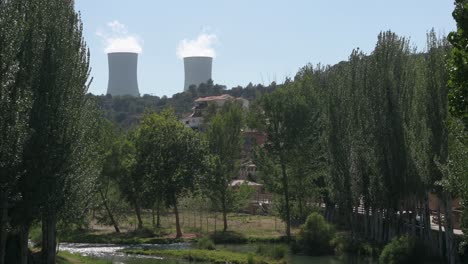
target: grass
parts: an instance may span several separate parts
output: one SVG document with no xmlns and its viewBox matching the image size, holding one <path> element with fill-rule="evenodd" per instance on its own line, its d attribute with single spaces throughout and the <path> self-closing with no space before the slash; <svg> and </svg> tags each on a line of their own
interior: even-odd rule
<svg viewBox="0 0 468 264">
<path fill-rule="evenodd" d="M 203 250 L 198 249 L 194 250 L 124 250 L 125 253 L 130 254 L 149 255 L 171 257 L 179 258 L 184 259 L 191 261 L 208 261 L 212 263 L 219 264 L 229 263 L 238 264 L 258 263 L 259 264 L 272 264 L 281 263 L 276 260 L 271 259 L 261 256 L 253 256 L 250 254 L 241 253 L 224 250 Z"/>
<path fill-rule="evenodd" d="M 183 242 L 183 239 L 178 239 L 162 237 L 148 235 L 137 232 L 115 233 L 111 233 L 74 231 L 69 233 L 60 235 L 60 242 L 86 243 L 107 244 L 124 244 L 128 245 L 137 244 L 170 244 L 174 243 Z"/>
<path fill-rule="evenodd" d="M 181 225 L 183 233 L 198 237 L 211 237 L 215 243 L 236 243 L 259 242 L 279 242 L 283 241 L 284 233 L 284 222 L 273 216 L 265 216 L 242 214 L 228 214 L 228 228 L 229 232 L 222 232 L 222 214 L 191 212 L 186 211 L 180 213 Z M 184 241 L 181 239 L 177 240 L 168 237 L 174 237 L 175 231 L 175 219 L 173 214 L 167 214 L 161 217 L 161 228 L 152 228 L 152 217 L 150 212 L 144 212 L 142 215 L 144 225 L 149 232 L 142 232 L 135 231 L 135 217 L 131 214 L 124 218 L 127 219 L 120 224 L 122 233 L 118 234 L 114 232 L 112 227 L 99 225 L 94 224 L 92 230 L 71 232 L 66 234 L 60 234 L 60 241 L 65 242 L 88 243 L 138 244 L 146 243 L 153 244 L 164 244 Z M 298 231 L 293 229 L 293 234 Z"/>
<path fill-rule="evenodd" d="M 56 264 L 112 264 L 112 261 L 96 259 L 94 258 L 82 256 L 77 254 L 73 254 L 66 252 L 60 252 L 58 255 Z"/>
</svg>

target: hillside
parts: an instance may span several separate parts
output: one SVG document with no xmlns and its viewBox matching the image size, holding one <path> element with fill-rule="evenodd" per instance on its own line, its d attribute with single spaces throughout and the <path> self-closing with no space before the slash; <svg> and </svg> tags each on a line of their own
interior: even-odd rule
<svg viewBox="0 0 468 264">
<path fill-rule="evenodd" d="M 165 96 L 161 97 L 148 95 L 144 95 L 140 97 L 121 96 L 113 97 L 109 95 L 103 96 L 88 95 L 96 98 L 99 107 L 104 111 L 104 116 L 125 130 L 130 129 L 137 124 L 145 111 L 150 111 L 159 112 L 164 109 L 171 108 L 180 116 L 191 111 L 195 98 L 224 94 L 228 94 L 237 97 L 241 97 L 252 101 L 262 94 L 274 91 L 277 83 L 273 83 L 268 86 L 250 84 L 245 87 L 238 86 L 227 91 L 225 86 L 211 83 L 203 84 L 198 87 L 193 86 L 186 92 L 174 94 L 171 98 Z"/>
</svg>

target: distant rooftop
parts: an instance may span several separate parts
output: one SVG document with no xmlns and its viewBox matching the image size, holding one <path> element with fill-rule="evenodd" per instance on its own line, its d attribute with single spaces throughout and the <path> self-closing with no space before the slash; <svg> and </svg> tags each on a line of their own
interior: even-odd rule
<svg viewBox="0 0 468 264">
<path fill-rule="evenodd" d="M 239 186 L 245 184 L 247 184 L 249 186 L 262 186 L 262 184 L 260 184 L 253 182 L 245 180 L 235 180 L 230 183 L 230 186 Z"/>
<path fill-rule="evenodd" d="M 206 102 L 220 100 L 231 100 L 235 99 L 234 97 L 228 94 L 222 94 L 224 95 L 215 96 L 201 97 L 195 100 L 195 102 Z"/>
</svg>

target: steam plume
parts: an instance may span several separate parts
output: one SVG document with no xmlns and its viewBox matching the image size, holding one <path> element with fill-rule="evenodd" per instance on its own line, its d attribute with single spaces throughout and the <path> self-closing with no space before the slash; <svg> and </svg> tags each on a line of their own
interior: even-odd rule
<svg viewBox="0 0 468 264">
<path fill-rule="evenodd" d="M 200 56 L 215 57 L 216 53 L 213 46 L 218 42 L 218 37 L 214 34 L 200 33 L 197 38 L 193 40 L 189 40 L 185 39 L 179 42 L 177 50 L 177 56 L 180 58 L 195 56 Z"/>
<path fill-rule="evenodd" d="M 125 52 L 142 53 L 143 49 L 142 47 L 143 41 L 137 35 L 131 34 L 128 31 L 127 26 L 116 20 L 111 22 L 107 23 L 107 31 L 104 32 L 100 30 L 95 34 L 100 37 L 101 37 L 105 45 L 105 53 L 121 52 Z"/>
</svg>

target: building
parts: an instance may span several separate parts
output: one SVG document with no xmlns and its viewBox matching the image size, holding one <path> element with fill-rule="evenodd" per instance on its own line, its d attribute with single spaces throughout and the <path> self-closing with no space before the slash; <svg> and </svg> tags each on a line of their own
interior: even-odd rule
<svg viewBox="0 0 468 264">
<path fill-rule="evenodd" d="M 114 96 L 131 96 L 138 97 L 140 96 L 139 92 L 137 76 L 138 58 L 138 53 L 124 52 L 118 52 L 114 53 L 108 53 L 108 58 L 109 76 L 107 94 Z"/>
<path fill-rule="evenodd" d="M 247 110 L 249 106 L 249 101 L 243 98 L 236 98 L 232 96 L 227 94 L 222 94 L 224 95 L 204 97 L 199 98 L 194 101 L 194 105 L 192 109 L 192 113 L 191 113 L 184 117 L 179 120 L 188 127 L 198 131 L 203 131 L 204 129 L 203 124 L 204 126 L 204 115 L 207 110 L 209 105 L 216 105 L 216 107 L 222 107 L 226 102 L 231 101 L 235 101 L 240 102 L 242 106 Z"/>
<path fill-rule="evenodd" d="M 185 76 L 184 91 L 188 91 L 190 86 L 193 85 L 198 86 L 203 83 L 207 83 L 210 80 L 212 80 L 212 67 L 213 57 L 196 56 L 191 57 L 184 57 L 184 66 Z"/>
</svg>

